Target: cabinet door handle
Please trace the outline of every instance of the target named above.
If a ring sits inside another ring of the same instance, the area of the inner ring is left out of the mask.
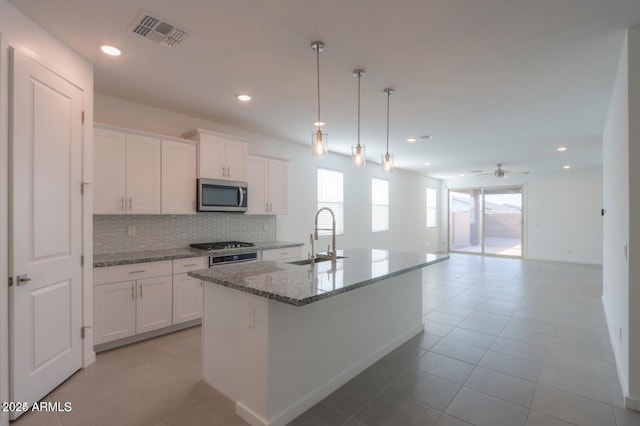
[[[134,300],[135,296],[134,290],[134,286],[132,283],[131,288],[131,299]]]
[[[197,264],[195,263],[191,264],[186,264],[182,266],[186,268],[187,267],[197,266]]]
[[[269,210],[269,204],[267,201],[265,204],[265,211],[268,212]]]
[[[139,295],[142,300],[143,297],[143,287],[144,286],[140,285]]]
[[[133,210],[132,203],[132,197],[130,197],[129,200],[129,211],[132,211]]]
[[[125,209],[125,198],[123,195],[121,198],[121,210],[124,211]]]
[[[269,202],[269,211],[272,212],[272,202]]]
[[[147,270],[138,270],[134,271],[130,271],[129,274],[142,273],[146,271]]]

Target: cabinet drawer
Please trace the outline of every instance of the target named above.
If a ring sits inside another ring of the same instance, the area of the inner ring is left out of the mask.
[[[142,263],[127,265],[115,266],[99,268],[94,269],[94,285],[98,285],[102,284],[149,278],[168,275],[172,275],[172,260],[166,260],[168,261]]]
[[[208,267],[208,257],[196,257],[192,258],[177,259],[173,260],[173,274],[179,274],[188,272],[193,270],[204,269]]]
[[[301,257],[301,246],[291,247],[278,249],[262,250],[262,261],[273,260],[280,260],[297,259]]]

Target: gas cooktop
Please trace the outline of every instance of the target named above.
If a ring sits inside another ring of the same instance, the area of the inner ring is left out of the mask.
[[[253,243],[234,241],[223,241],[221,242],[199,243],[194,244],[190,244],[191,247],[198,249],[210,251],[208,250],[216,250],[236,248],[253,247],[254,245]]]

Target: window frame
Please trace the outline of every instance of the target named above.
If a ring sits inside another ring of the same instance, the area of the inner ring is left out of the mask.
[[[317,192],[316,197],[317,207],[317,211],[324,207],[329,207],[335,213],[336,229],[336,235],[344,235],[344,173],[341,171],[322,167],[318,167],[316,174],[316,186]],[[328,200],[321,200],[322,191],[321,190],[321,176],[323,173],[340,175],[341,188],[339,190],[339,199],[327,201]],[[322,212],[318,217],[318,228],[331,228],[330,214],[326,212]],[[318,230],[318,236],[326,236],[331,235],[331,230]],[[337,203],[338,207],[335,206]]]
[[[426,187],[426,228],[436,228],[438,225],[437,208],[438,204],[437,199],[437,189],[430,187]],[[429,201],[430,197],[429,196],[429,191],[433,191],[433,199],[434,205],[430,207]],[[434,218],[433,219],[433,224],[430,225],[430,217]],[[432,212],[432,216],[430,216],[429,212]]]
[[[371,180],[371,233],[384,232],[389,231],[390,227],[390,209],[389,192],[390,194],[389,185],[389,180],[387,179],[372,177]],[[386,202],[380,203],[376,203],[376,197],[374,193],[376,189],[375,184],[376,181],[383,182],[386,186]],[[382,222],[386,223],[386,228],[374,228],[375,224],[380,222],[375,220],[376,216],[376,210],[380,211],[381,206],[382,207],[386,208],[386,220]]]

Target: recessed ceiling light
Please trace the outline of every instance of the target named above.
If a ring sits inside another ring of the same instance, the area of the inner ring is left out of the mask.
[[[316,127],[321,127],[325,125],[326,123],[321,121],[317,121],[313,123]]]
[[[250,95],[244,94],[238,94],[237,97],[238,100],[242,102],[247,102],[251,100],[252,99]]]
[[[466,176],[463,174],[458,175],[461,177],[462,177]]]
[[[430,162],[426,162],[424,163],[426,166],[430,166],[432,164]]]
[[[564,164],[563,169],[569,169],[572,167],[569,165],[565,165]]]
[[[557,148],[557,151],[563,152],[567,150],[567,147],[561,146]]]
[[[407,142],[412,143],[416,142],[417,140],[417,138],[413,137],[409,137],[411,138],[407,138]]]
[[[116,47],[108,45],[104,45],[102,46],[101,47],[101,51],[106,54],[112,56],[120,56],[122,52],[121,51],[121,50]]]

